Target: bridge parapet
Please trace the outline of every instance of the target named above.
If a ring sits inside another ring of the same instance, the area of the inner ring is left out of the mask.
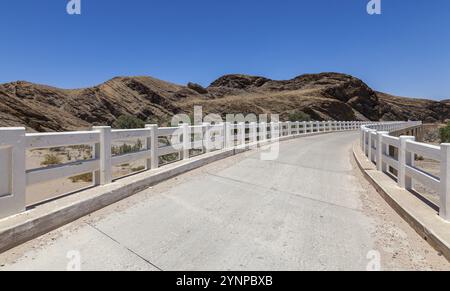
[[[368,126],[368,122],[351,121],[307,122],[300,121],[296,122],[256,123],[228,123],[193,125],[182,124],[178,127],[160,127],[152,123],[141,129],[114,130],[107,126],[99,127],[93,127],[91,131],[62,132],[54,133],[25,133],[25,128],[0,128],[0,219],[25,211],[26,207],[45,202],[68,194],[47,197],[43,200],[36,200],[32,191],[27,192],[27,187],[86,174],[92,175],[92,187],[114,183],[113,168],[138,161],[145,161],[145,167],[134,174],[154,170],[164,166],[161,159],[171,155],[176,155],[178,160],[188,161],[194,156],[220,150],[234,149],[238,151],[243,151],[284,139],[340,131],[359,130],[363,124]],[[79,161],[57,163],[30,169],[26,168],[27,151],[40,149],[44,152],[55,148],[87,146],[92,148],[91,156]],[[113,152],[114,144],[123,144],[128,140],[139,140],[139,147],[134,151],[128,151]],[[31,205],[25,201],[33,201]]]
[[[408,190],[414,190],[414,181],[418,182],[439,194],[440,198],[439,209],[439,214],[445,221],[450,221],[450,144],[442,144],[438,146],[417,142],[415,136],[401,136],[397,137],[392,135],[401,132],[412,132],[423,124],[421,122],[393,122],[361,125],[361,147],[367,158],[373,163],[377,165],[377,170],[382,172],[396,179],[399,187]],[[436,161],[440,163],[440,172],[438,177],[422,169],[417,168],[415,164],[416,156],[420,156],[426,158]]]

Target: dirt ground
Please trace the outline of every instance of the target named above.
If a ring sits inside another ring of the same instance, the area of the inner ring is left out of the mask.
[[[375,221],[375,230],[372,234],[376,241],[377,251],[381,252],[382,266],[382,270],[387,271],[407,270],[422,271],[443,270],[450,271],[450,264],[441,253],[437,251],[433,248],[418,234],[391,208],[370,183],[366,180],[353,159],[352,158],[353,171],[366,191],[362,195],[361,200],[362,200],[365,213]]]

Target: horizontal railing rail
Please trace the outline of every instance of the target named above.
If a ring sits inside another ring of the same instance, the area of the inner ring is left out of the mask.
[[[416,181],[433,191],[439,194],[439,214],[445,220],[450,221],[450,144],[442,144],[438,146],[417,142],[415,136],[404,136],[396,137],[388,135],[392,132],[398,132],[419,127],[422,122],[407,122],[383,123],[365,125],[361,126],[361,146],[363,151],[370,161],[377,165],[377,170],[395,177],[399,187],[408,190],[415,190],[414,183]],[[440,169],[438,177],[423,169],[416,167],[416,157],[418,156],[440,162]]]
[[[368,122],[342,121],[297,121],[299,122],[243,123],[236,123],[204,124],[191,126],[183,124],[178,127],[160,127],[154,124],[147,125],[141,129],[112,129],[106,126],[100,127],[93,127],[91,131],[64,132],[52,133],[26,133],[24,128],[0,128],[0,218],[23,212],[27,206],[27,198],[35,194],[31,191],[27,194],[26,188],[37,184],[74,177],[78,175],[92,174],[92,186],[106,185],[113,182],[113,168],[122,165],[145,160],[145,166],[141,171],[157,169],[164,164],[164,157],[171,155],[177,155],[176,160],[187,160],[196,155],[224,149],[245,149],[279,140],[283,138],[338,131],[357,130]],[[27,169],[27,152],[34,150],[45,152],[56,148],[79,147],[89,147],[89,155],[82,160],[70,161],[59,164],[53,164]],[[121,152],[113,151],[113,147],[131,140],[139,140],[139,145],[132,151]]]

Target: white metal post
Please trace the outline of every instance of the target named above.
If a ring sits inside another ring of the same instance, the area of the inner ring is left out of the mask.
[[[94,173],[94,181],[95,185],[104,185],[108,184],[112,182],[112,146],[111,131],[111,127],[107,126],[97,126],[92,129],[100,133],[100,138],[99,142],[95,146],[95,158],[99,159],[99,164],[100,166],[98,171]]]
[[[440,163],[441,165],[440,196],[440,215],[444,220],[450,221],[450,143],[441,144],[441,159]]]
[[[0,218],[4,218],[25,211],[26,205],[26,164],[25,159],[26,155],[25,146],[25,128],[0,128]]]
[[[288,136],[292,136],[292,125],[290,121],[287,122]]]
[[[399,165],[398,176],[398,183],[399,187],[409,189],[411,188],[411,178],[407,178],[406,175],[406,164],[410,158],[406,156],[411,154],[406,151],[406,144],[408,140],[415,140],[415,137],[411,136],[400,136],[400,144],[398,156]]]

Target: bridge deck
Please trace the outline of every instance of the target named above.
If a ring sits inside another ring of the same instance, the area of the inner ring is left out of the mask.
[[[369,262],[367,255],[372,250],[380,251],[382,269],[449,269],[447,261],[441,257],[389,208],[364,180],[352,162],[350,151],[351,145],[359,136],[355,133],[336,133],[327,135],[302,138],[281,143],[281,155],[276,161],[261,161],[259,152],[253,151],[212,164],[163,183],[8,252],[0,256],[0,269],[65,269],[69,261],[67,254],[71,251],[79,251],[83,270],[229,270],[365,270]]]

